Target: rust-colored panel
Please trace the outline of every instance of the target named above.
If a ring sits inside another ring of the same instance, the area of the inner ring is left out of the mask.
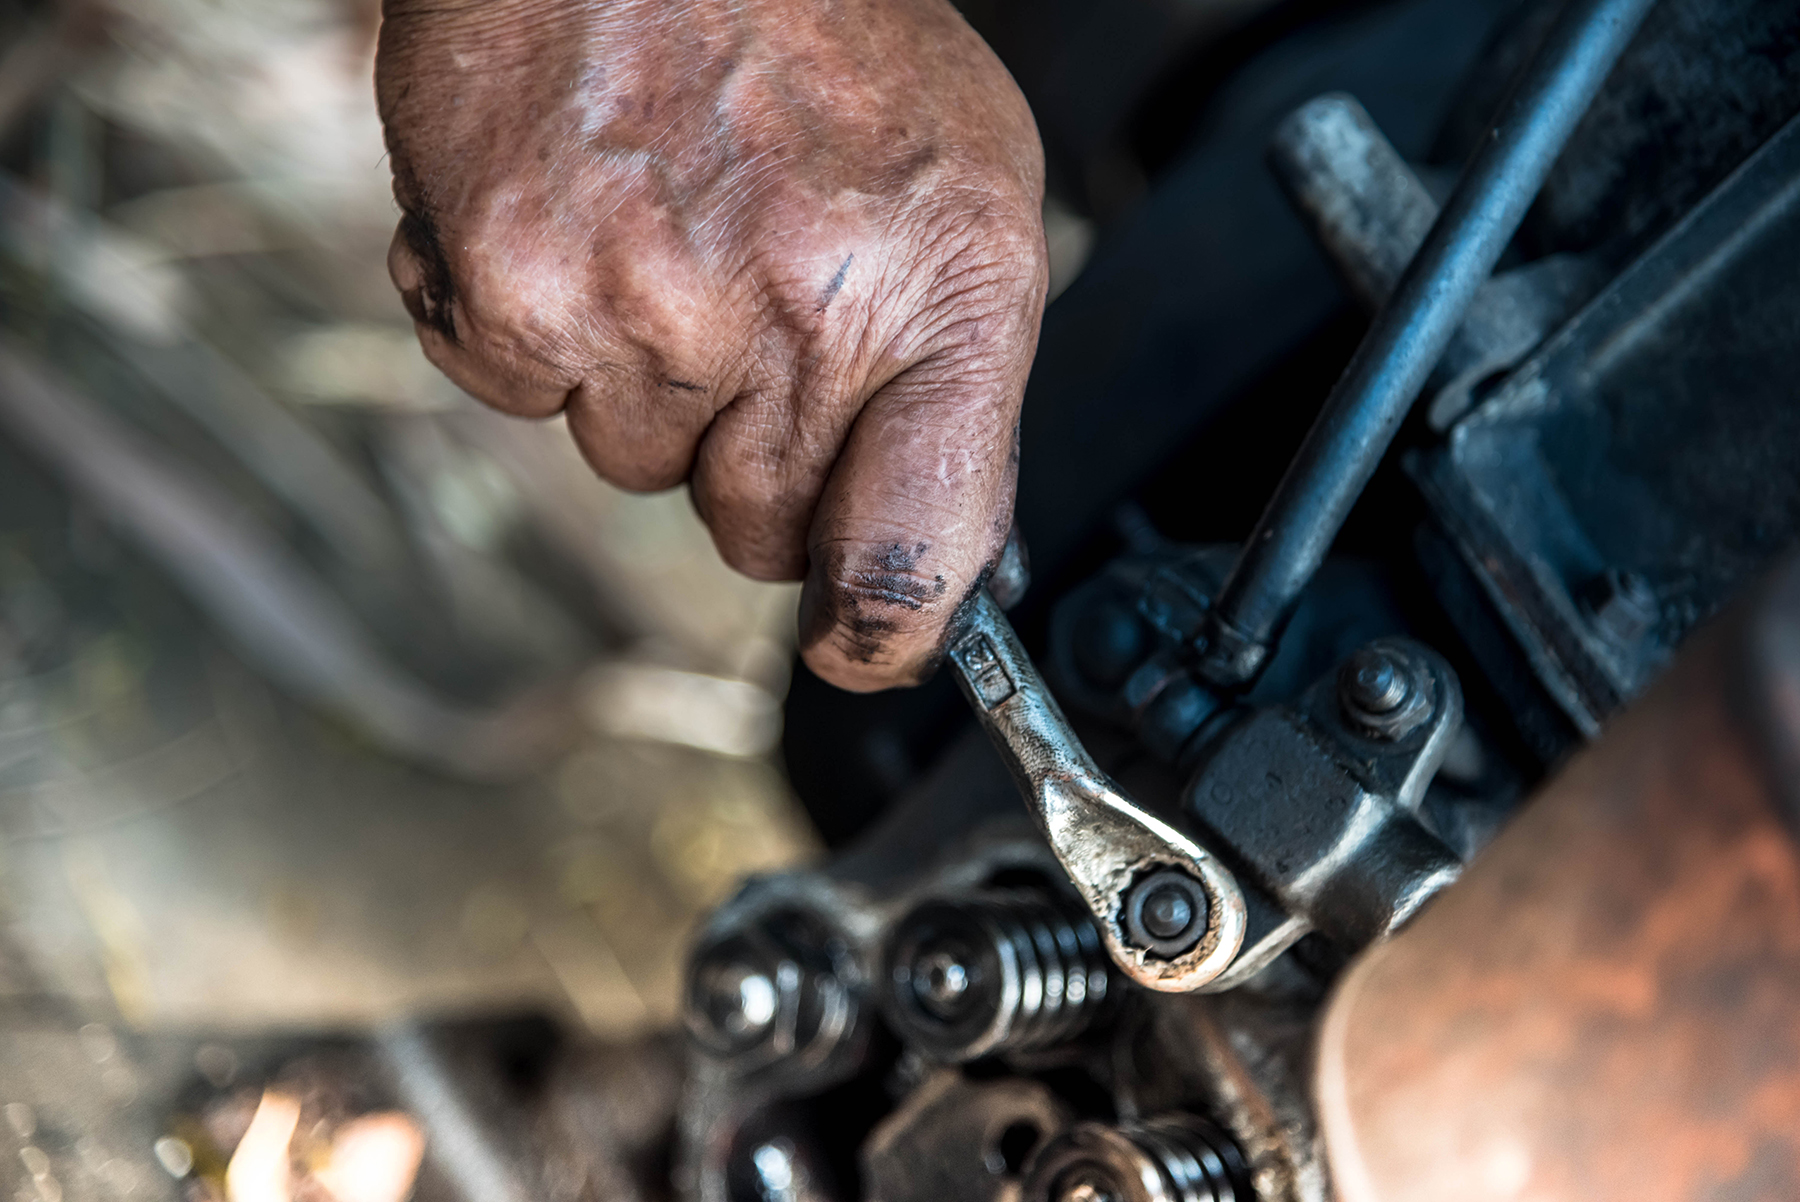
[[[1771,779],[1790,760],[1800,687],[1800,571],[1790,566],[1729,618],[1695,636],[1666,677],[1553,780],[1459,882],[1395,940],[1371,950],[1345,977],[1322,1026],[1317,1087],[1332,1168],[1342,1202],[1592,1202],[1602,1198],[1643,1202],[1794,1202],[1800,1198],[1800,864]]]

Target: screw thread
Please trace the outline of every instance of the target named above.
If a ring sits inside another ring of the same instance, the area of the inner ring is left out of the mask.
[[[1172,1116],[1141,1123],[1127,1132],[1133,1143],[1151,1157],[1172,1188],[1172,1196],[1187,1202],[1247,1202],[1251,1198],[1244,1161],[1234,1142],[1210,1123],[1191,1116]]]
[[[1023,1194],[1025,1202],[1090,1202],[1096,1198],[1117,1202],[1255,1202],[1249,1172],[1235,1141],[1211,1123],[1194,1115],[1174,1114],[1114,1127],[1092,1122],[1079,1124],[1043,1147],[1033,1160]]]

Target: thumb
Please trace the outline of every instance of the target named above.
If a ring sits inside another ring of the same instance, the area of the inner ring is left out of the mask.
[[[1001,340],[1008,349],[973,364],[953,355],[916,365],[885,386],[860,412],[818,504],[809,535],[809,568],[801,601],[800,640],[802,658],[822,679],[855,692],[919,683],[934,673],[960,608],[969,605],[992,573],[1008,536],[1016,488],[1018,415],[1025,376],[1035,344],[1036,323],[1027,312],[1023,336]]]

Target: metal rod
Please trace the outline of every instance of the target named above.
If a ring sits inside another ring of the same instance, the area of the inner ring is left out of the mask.
[[[1464,311],[1511,239],[1565,143],[1649,8],[1653,0],[1571,0],[1515,86],[1438,219],[1331,394],[1227,578],[1211,613],[1199,671],[1215,687],[1236,688],[1255,680],[1292,611],[1462,319]]]
[[[1439,206],[1407,163],[1354,96],[1329,92],[1306,103],[1281,121],[1271,138],[1265,160],[1282,188],[1324,248],[1357,301],[1374,314],[1388,300],[1438,219]]]

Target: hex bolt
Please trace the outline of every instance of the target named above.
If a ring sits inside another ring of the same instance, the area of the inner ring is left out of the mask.
[[[1184,892],[1177,887],[1163,886],[1147,896],[1143,908],[1143,920],[1146,930],[1158,939],[1177,939],[1192,926],[1193,911]]]
[[[1172,868],[1160,868],[1141,877],[1127,890],[1123,905],[1126,934],[1132,943],[1156,955],[1171,958],[1178,956],[1196,944],[1206,931],[1207,907],[1206,895],[1200,883],[1186,873]]]
[[[1635,571],[1609,568],[1588,581],[1579,592],[1579,599],[1592,621],[1595,630],[1601,637],[1618,646],[1631,646],[1648,634],[1660,615],[1655,591],[1646,577]]]
[[[721,1054],[737,1053],[759,1044],[775,1019],[781,1001],[776,979],[781,967],[780,955],[747,939],[733,939],[708,949],[696,959],[690,973],[688,1019],[695,1036],[706,1046]]]
[[[1437,703],[1430,675],[1393,640],[1379,640],[1355,651],[1344,662],[1337,675],[1337,699],[1344,716],[1363,736],[1386,741],[1403,739],[1429,721]]]
[[[1340,700],[1353,715],[1375,717],[1390,714],[1402,707],[1408,699],[1410,688],[1407,672],[1390,654],[1378,647],[1365,647],[1354,653],[1344,664],[1339,677]]]

